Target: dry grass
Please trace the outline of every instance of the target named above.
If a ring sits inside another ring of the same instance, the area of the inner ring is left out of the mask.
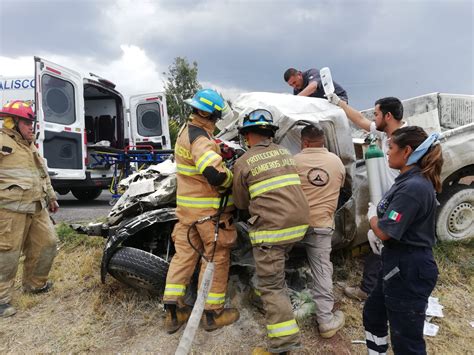
[[[20,270],[12,303],[18,310],[18,314],[10,318],[0,320],[0,353],[45,353],[49,352],[74,353],[98,352],[117,353],[149,353],[174,354],[182,332],[167,336],[163,329],[164,314],[161,304],[152,298],[123,286],[109,276],[105,285],[100,282],[99,270],[104,239],[77,235],[63,224],[57,228],[62,240],[60,252],[56,259],[51,275],[55,288],[48,294],[31,296],[22,293],[20,287]],[[471,352],[471,346],[474,342],[474,332],[468,322],[474,320],[472,305],[473,277],[473,241],[456,245],[444,245],[437,248],[436,253],[442,275],[434,294],[444,306],[445,318],[432,321],[441,326],[437,338],[427,338],[429,354],[465,354]],[[193,346],[192,354],[249,354],[254,346],[265,346],[264,318],[254,308],[250,307],[243,292],[233,292],[231,303],[241,310],[241,318],[235,325],[210,333],[199,330]],[[361,316],[362,305],[341,296],[342,286],[336,286],[337,306],[346,313],[346,327],[331,340],[322,340],[317,334],[317,327],[313,318],[304,321],[302,330],[305,348],[300,354],[366,354],[365,346],[351,344],[351,340],[364,339]],[[361,260],[338,256],[335,268],[336,279],[340,282],[355,284],[360,280]],[[238,280],[231,277],[231,288]]]

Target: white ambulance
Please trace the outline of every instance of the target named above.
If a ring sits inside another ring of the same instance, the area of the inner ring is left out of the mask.
[[[0,77],[0,105],[15,99],[34,100],[37,118],[36,129],[36,141],[39,151],[46,160],[54,189],[60,194],[65,194],[71,191],[78,200],[91,200],[97,198],[103,189],[108,189],[114,176],[114,166],[99,153],[107,152],[113,157],[123,153],[124,149],[134,149],[140,145],[146,145],[148,150],[171,150],[165,94],[161,92],[132,96],[129,101],[129,108],[126,107],[125,99],[112,82],[91,74],[87,78],[77,72],[35,56],[35,77],[20,77],[14,78]]]

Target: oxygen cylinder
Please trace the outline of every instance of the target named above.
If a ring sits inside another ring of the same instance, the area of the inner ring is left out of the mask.
[[[375,204],[379,203],[385,193],[388,186],[388,179],[387,172],[388,166],[385,160],[386,159],[385,155],[381,149],[376,145],[373,139],[365,153],[365,157],[368,179],[370,197],[370,201]]]

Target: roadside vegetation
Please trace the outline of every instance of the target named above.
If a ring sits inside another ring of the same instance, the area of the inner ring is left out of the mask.
[[[168,336],[163,330],[164,314],[161,303],[147,295],[128,288],[108,276],[104,286],[100,281],[100,262],[105,239],[78,235],[65,224],[59,224],[57,229],[60,240],[60,249],[51,274],[55,286],[50,293],[42,295],[29,295],[21,293],[21,278],[18,276],[12,304],[19,309],[14,317],[0,320],[0,353],[93,352],[106,352],[137,353],[150,352],[173,355],[183,331]],[[441,244],[434,249],[440,270],[440,277],[433,296],[438,297],[444,308],[444,318],[434,318],[431,322],[440,326],[437,337],[426,337],[429,354],[465,354],[471,352],[474,341],[474,330],[469,323],[473,321],[474,261],[474,239],[464,242]],[[364,340],[361,315],[363,305],[342,296],[342,287],[347,284],[356,284],[360,279],[362,268],[362,259],[345,256],[342,252],[334,255],[337,307],[346,312],[346,327],[332,339],[324,340],[317,336],[317,327],[312,315],[301,322],[305,350],[301,354],[366,354],[364,344],[351,344],[351,340]],[[209,334],[199,329],[193,347],[194,353],[222,353],[249,354],[253,347],[265,345],[264,319],[257,309],[249,304],[246,287],[238,282],[237,278],[231,276],[230,287],[231,303],[241,309],[241,319],[234,325]]]

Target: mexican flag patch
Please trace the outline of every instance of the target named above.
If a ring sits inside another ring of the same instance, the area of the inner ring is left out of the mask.
[[[397,212],[393,210],[391,210],[388,216],[388,218],[396,222],[399,222],[401,220],[402,216],[402,214]]]

